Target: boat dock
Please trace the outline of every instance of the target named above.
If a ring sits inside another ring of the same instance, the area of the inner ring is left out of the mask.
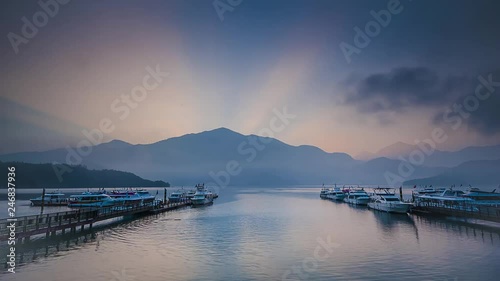
[[[8,227],[14,223],[15,227],[15,239],[22,241],[24,239],[29,240],[31,236],[42,234],[51,235],[55,235],[58,230],[64,233],[68,230],[75,233],[77,228],[84,230],[86,225],[90,230],[95,222],[126,216],[139,215],[156,214],[169,211],[187,206],[191,204],[189,199],[181,202],[166,204],[160,201],[156,201],[149,204],[129,206],[115,206],[99,208],[84,208],[72,211],[61,212],[10,218],[0,220],[0,241],[5,241],[9,239],[10,235],[14,235]]]
[[[500,206],[493,206],[472,204],[468,204],[458,203],[454,204],[450,203],[446,205],[442,204],[438,204],[430,202],[420,202],[411,208],[411,212],[416,214],[427,215],[434,215],[454,217],[463,218],[468,218],[496,222],[500,223]]]

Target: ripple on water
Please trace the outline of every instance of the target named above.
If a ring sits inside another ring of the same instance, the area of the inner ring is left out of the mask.
[[[317,262],[317,267],[302,280],[450,280],[459,275],[461,280],[493,280],[488,276],[498,276],[500,259],[500,235],[498,230],[481,231],[482,229],[444,220],[428,219],[412,216],[395,216],[349,205],[322,200],[301,189],[297,192],[284,189],[271,192],[256,191],[235,195],[233,201],[214,204],[205,208],[187,208],[152,216],[114,222],[99,231],[97,241],[81,243],[70,251],[42,256],[16,274],[18,280],[52,280],[53,272],[58,272],[59,280],[85,281],[90,280],[121,280],[114,275],[125,269],[125,276],[134,276],[136,280],[279,280],[285,272],[295,266],[301,267],[305,259],[313,256],[319,238],[332,237],[333,242],[341,244],[325,260]],[[289,279],[299,279],[298,275],[291,275]]]

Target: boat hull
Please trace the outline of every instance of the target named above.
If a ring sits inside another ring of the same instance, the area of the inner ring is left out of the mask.
[[[73,208],[78,208],[97,207],[104,207],[115,206],[116,204],[116,202],[112,201],[104,201],[102,202],[92,202],[86,203],[74,202],[70,202],[68,205],[68,207]]]
[[[115,203],[111,205],[122,206],[132,206],[139,205],[142,203],[142,199],[135,198],[133,199],[115,199]]]
[[[410,204],[402,203],[396,204],[390,203],[370,202],[369,204],[368,202],[368,207],[372,209],[381,211],[386,212],[395,213],[399,213],[403,214],[408,213],[412,205]]]
[[[200,206],[207,205],[213,203],[213,199],[209,198],[205,198],[203,199],[192,199],[191,202],[193,206]]]
[[[328,194],[327,199],[334,201],[343,201],[345,199],[345,195],[338,194],[336,195],[329,195]]]
[[[362,205],[365,206],[369,203],[370,199],[368,198],[345,198],[344,201],[350,204],[358,205]]]
[[[45,206],[64,206],[68,205],[68,200],[61,200],[59,201],[45,201],[43,204]],[[31,205],[34,206],[42,206],[42,201],[42,200],[31,199]]]

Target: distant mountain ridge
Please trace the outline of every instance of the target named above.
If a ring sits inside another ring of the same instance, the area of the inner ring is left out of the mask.
[[[425,162],[422,164],[431,167],[446,167],[450,168],[469,161],[484,160],[495,160],[500,159],[500,145],[494,145],[492,146],[470,146],[457,151],[447,151],[435,150],[429,155],[425,157]],[[401,142],[396,143],[381,149],[375,153],[371,153],[365,152],[359,155],[359,159],[365,160],[365,161],[377,158],[384,157],[391,159],[400,159],[401,157],[408,160],[408,157],[413,151],[420,150],[417,145],[413,145]]]
[[[441,174],[431,177],[410,180],[405,182],[406,185],[423,185],[434,184],[443,186],[460,185],[466,186],[473,185],[471,186],[482,185],[489,185],[496,187],[500,185],[500,160],[480,160],[476,161],[471,161],[463,163],[456,167],[447,169]]]
[[[314,146],[291,146],[276,139],[262,138],[266,143],[258,141],[260,137],[253,135],[245,136],[225,128],[220,128],[213,130],[171,138],[147,145],[134,145],[119,141],[114,141],[94,146],[90,155],[81,158],[83,164],[90,168],[99,169],[112,169],[129,171],[146,178],[161,178],[181,185],[202,182],[213,181],[217,179],[223,180],[221,174],[226,171],[228,162],[235,161],[240,164],[241,173],[230,178],[231,184],[279,184],[332,181],[332,171],[343,171],[359,162],[345,153],[328,153]],[[19,161],[33,163],[50,163],[54,162],[65,163],[69,152],[65,149],[57,149],[44,152],[31,152],[0,155],[0,161]],[[257,146],[251,145],[257,141]],[[72,155],[69,159],[77,158]]]
[[[59,149],[42,152],[29,152],[0,155],[0,161],[18,161],[32,163],[66,163],[66,160],[74,161],[80,158],[81,162],[72,164],[82,164],[93,169],[111,169],[131,172],[144,178],[154,178],[166,180],[177,185],[190,185],[200,182],[213,182],[225,185],[274,185],[328,183],[349,184],[387,184],[386,172],[397,173],[402,160],[385,157],[377,157],[368,161],[355,160],[348,154],[339,152],[329,153],[311,145],[292,146],[277,139],[252,135],[245,135],[223,128],[214,130],[174,137],[154,143],[133,145],[122,141],[116,140],[94,146],[89,156],[79,156],[75,150]],[[454,158],[453,153],[435,151],[436,155],[450,154],[440,161],[438,156],[431,155],[429,163],[434,164],[444,163],[448,165],[431,165],[426,163],[416,168],[406,180],[432,177],[442,174],[453,161],[457,162],[464,157],[473,157],[475,153],[465,153]],[[399,143],[394,151],[405,152],[409,146]],[[493,157],[494,153],[482,153],[487,157]]]
[[[56,167],[59,169],[70,169],[73,171],[64,174],[60,181],[56,173],[52,164],[37,164],[14,162],[0,162],[0,169],[7,171],[7,167],[15,167],[15,180],[16,188],[85,188],[108,187],[112,188],[127,187],[170,187],[169,183],[161,181],[150,181],[137,176],[129,172],[125,172],[112,170],[90,170],[82,166],[74,166]],[[7,185],[7,173],[5,173],[1,185]]]

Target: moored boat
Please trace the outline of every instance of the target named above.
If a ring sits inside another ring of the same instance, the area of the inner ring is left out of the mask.
[[[203,183],[198,185],[196,185],[197,190],[192,199],[191,200],[192,205],[195,206],[199,206],[209,204],[213,202],[213,196],[212,192],[205,188]]]
[[[436,194],[440,194],[444,192],[447,189],[445,188],[433,188],[432,185],[431,186],[418,189],[413,192],[416,195]],[[416,186],[413,187],[416,188]]]
[[[320,198],[325,199],[327,199],[327,196],[329,192],[329,189],[323,185],[323,186],[320,192]]]
[[[108,194],[111,198],[115,200],[115,205],[123,206],[138,205],[142,203],[142,197],[136,192],[129,189],[130,190],[115,190]]]
[[[471,188],[465,192],[462,196],[468,198],[473,199],[476,204],[487,205],[499,205],[500,203],[500,193],[494,192],[497,190],[495,189],[490,192],[481,190],[477,188]]]
[[[85,192],[79,195],[71,195],[69,199],[68,207],[80,208],[87,207],[102,207],[113,206],[118,202],[110,196],[101,192],[95,193],[97,192]]]
[[[346,195],[339,187],[334,187],[334,188],[330,190],[327,194],[327,198],[331,200],[338,201],[342,201],[345,199]]]
[[[177,190],[177,191],[172,192],[170,196],[168,198],[169,202],[173,203],[180,202],[186,199],[186,194],[185,192],[181,190]]]
[[[368,207],[377,210],[386,212],[397,213],[408,213],[412,204],[403,202],[395,195],[395,190],[390,188],[375,188],[373,194],[369,203],[368,202]]]
[[[194,196],[196,192],[196,188],[195,190],[189,190],[186,194],[186,198],[188,199],[192,199]]]
[[[36,206],[41,206],[43,201],[43,206],[64,206],[68,204],[68,198],[65,197],[65,194],[59,192],[59,191],[55,191],[53,192],[49,192],[44,195],[44,197],[40,196],[32,199],[30,199],[31,203],[31,205]]]
[[[143,188],[139,188],[141,189],[136,189],[135,191],[142,200],[141,203],[144,204],[149,204],[155,201],[156,197],[155,195],[149,194],[151,193],[147,190]],[[158,190],[157,193],[155,194],[158,194]]]
[[[432,194],[426,194],[415,197],[415,201],[414,203],[415,207],[442,207],[451,209],[462,210],[468,209],[471,206],[475,205],[476,201],[474,199],[462,196],[466,193],[460,190],[454,190],[450,188],[444,191],[440,195]]]
[[[362,188],[352,188],[348,190],[347,195],[344,199],[344,202],[351,204],[360,205],[367,205],[370,200],[370,198],[366,191]]]

